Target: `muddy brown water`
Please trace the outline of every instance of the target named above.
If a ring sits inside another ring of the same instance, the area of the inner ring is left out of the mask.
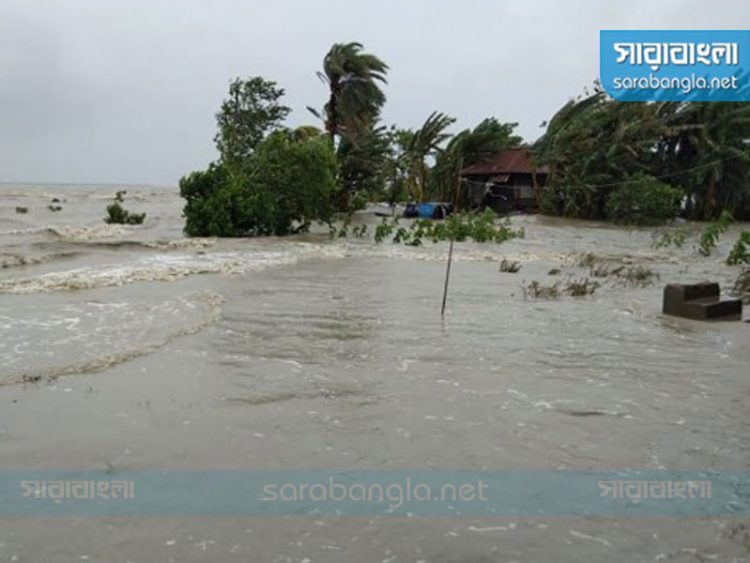
[[[101,220],[114,186],[2,186],[0,196],[0,469],[428,469],[747,469],[750,458],[750,349],[747,323],[701,323],[661,316],[661,289],[666,282],[716,280],[726,286],[736,273],[720,262],[731,234],[714,258],[699,257],[692,247],[653,249],[650,231],[536,217],[514,218],[527,237],[500,245],[457,244],[446,318],[439,317],[447,244],[414,248],[349,239],[329,240],[323,232],[290,239],[240,240],[184,239],[179,198],[174,189],[130,187],[125,206],[149,214],[143,227],[106,226]],[[190,562],[195,561],[363,562],[626,561],[750,561],[747,518],[467,518],[373,517],[309,518],[185,518],[0,518],[0,561]],[[609,276],[591,297],[525,300],[522,285],[587,277],[590,269],[578,263],[585,252],[610,265],[644,266],[658,276],[651,284],[630,285]],[[517,275],[498,272],[503,257],[522,263]],[[63,200],[59,213],[46,208],[53,197]],[[357,221],[376,222],[363,214]]]

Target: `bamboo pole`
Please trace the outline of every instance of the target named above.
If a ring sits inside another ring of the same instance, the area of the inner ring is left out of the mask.
[[[449,250],[444,287],[441,312],[441,317],[444,318],[447,301],[447,299],[452,261],[454,246],[454,237],[451,235]],[[458,207],[460,194],[461,176],[461,171],[463,167],[463,157],[459,161],[456,182],[456,190],[454,202],[454,212],[458,212]]]

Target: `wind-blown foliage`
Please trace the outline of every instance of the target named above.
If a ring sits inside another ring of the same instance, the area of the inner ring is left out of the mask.
[[[324,122],[325,129],[337,149],[338,157],[341,164],[341,175],[338,189],[334,197],[337,210],[348,211],[361,207],[369,195],[383,190],[383,171],[387,157],[388,147],[382,128],[378,124],[381,109],[387,99],[380,86],[386,83],[387,65],[375,55],[364,52],[362,43],[335,43],[323,59],[323,71],[316,74],[328,86],[329,98],[321,113],[308,106],[309,111]]]
[[[412,197],[418,201],[422,201],[425,195],[429,169],[426,161],[427,157],[435,157],[441,152],[443,143],[452,136],[445,131],[457,120],[437,111],[430,115],[420,129],[408,135],[405,154],[408,170],[408,185]]]
[[[323,71],[318,73],[319,78],[329,87],[329,99],[325,106],[322,114],[311,108],[307,109],[325,121],[325,128],[333,141],[340,135],[353,142],[364,133],[367,133],[377,120],[381,109],[387,99],[378,84],[385,84],[388,66],[374,55],[363,52],[364,47],[360,42],[334,44],[324,58]]]
[[[549,178],[541,203],[543,211],[553,214],[585,218],[608,218],[607,202],[611,193],[645,174],[684,192],[687,217],[697,219],[715,219],[724,208],[744,218],[750,216],[750,105],[740,103],[707,103],[685,102],[622,103],[611,100],[596,85],[593,92],[564,105],[549,122],[546,133],[534,146],[535,161],[549,168]]]
[[[218,130],[215,141],[222,160],[227,165],[236,167],[241,165],[244,159],[248,158],[269,131],[279,126],[286,118],[291,110],[278,101],[284,96],[284,90],[277,87],[276,83],[259,77],[253,77],[247,80],[235,79],[230,85],[228,98],[223,101],[220,111],[216,115]]]
[[[518,124],[514,123],[502,123],[494,118],[488,118],[479,123],[473,130],[467,129],[461,132],[452,138],[443,150],[438,153],[435,165],[430,174],[429,189],[431,197],[440,201],[452,201],[455,196],[456,182],[461,168],[466,167],[494,156],[507,149],[521,146],[522,138],[512,133]]]
[[[280,102],[284,92],[273,82],[257,77],[246,81],[236,80],[231,83],[229,95],[217,116],[218,131],[216,141],[221,160],[210,164],[207,170],[194,172],[180,180],[180,192],[186,203],[183,211],[186,220],[185,231],[190,236],[215,236],[228,237],[290,234],[307,230],[312,221],[329,221],[333,212],[333,194],[338,178],[338,162],[331,140],[315,127],[304,126],[291,131],[280,127],[290,110]]]
[[[391,147],[385,127],[377,127],[372,129],[366,134],[362,134],[355,143],[345,138],[339,143],[337,154],[341,165],[340,182],[340,188],[335,195],[335,207],[340,210],[353,210],[363,207],[368,200],[380,199],[384,194],[387,171],[387,163]]]

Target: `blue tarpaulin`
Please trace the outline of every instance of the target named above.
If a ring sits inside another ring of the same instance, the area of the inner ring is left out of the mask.
[[[435,217],[435,213],[440,204],[429,201],[428,203],[421,203],[418,210],[420,218],[431,219]]]

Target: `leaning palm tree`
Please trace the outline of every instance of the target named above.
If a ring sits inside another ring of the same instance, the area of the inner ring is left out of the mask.
[[[324,122],[326,131],[334,142],[337,137],[344,137],[352,143],[363,133],[370,130],[377,118],[386,98],[378,83],[386,83],[387,65],[374,55],[363,52],[363,45],[356,42],[342,44],[334,44],[324,58],[323,72],[318,72],[318,76],[329,88],[329,99],[324,108],[322,114],[313,108],[307,107],[310,111]]]
[[[409,138],[404,157],[408,160],[409,176],[408,183],[411,189],[412,196],[419,201],[423,200],[428,172],[427,157],[436,155],[441,149],[444,142],[452,136],[444,131],[454,123],[455,119],[439,112],[433,112],[427,119],[421,128],[412,134]]]

